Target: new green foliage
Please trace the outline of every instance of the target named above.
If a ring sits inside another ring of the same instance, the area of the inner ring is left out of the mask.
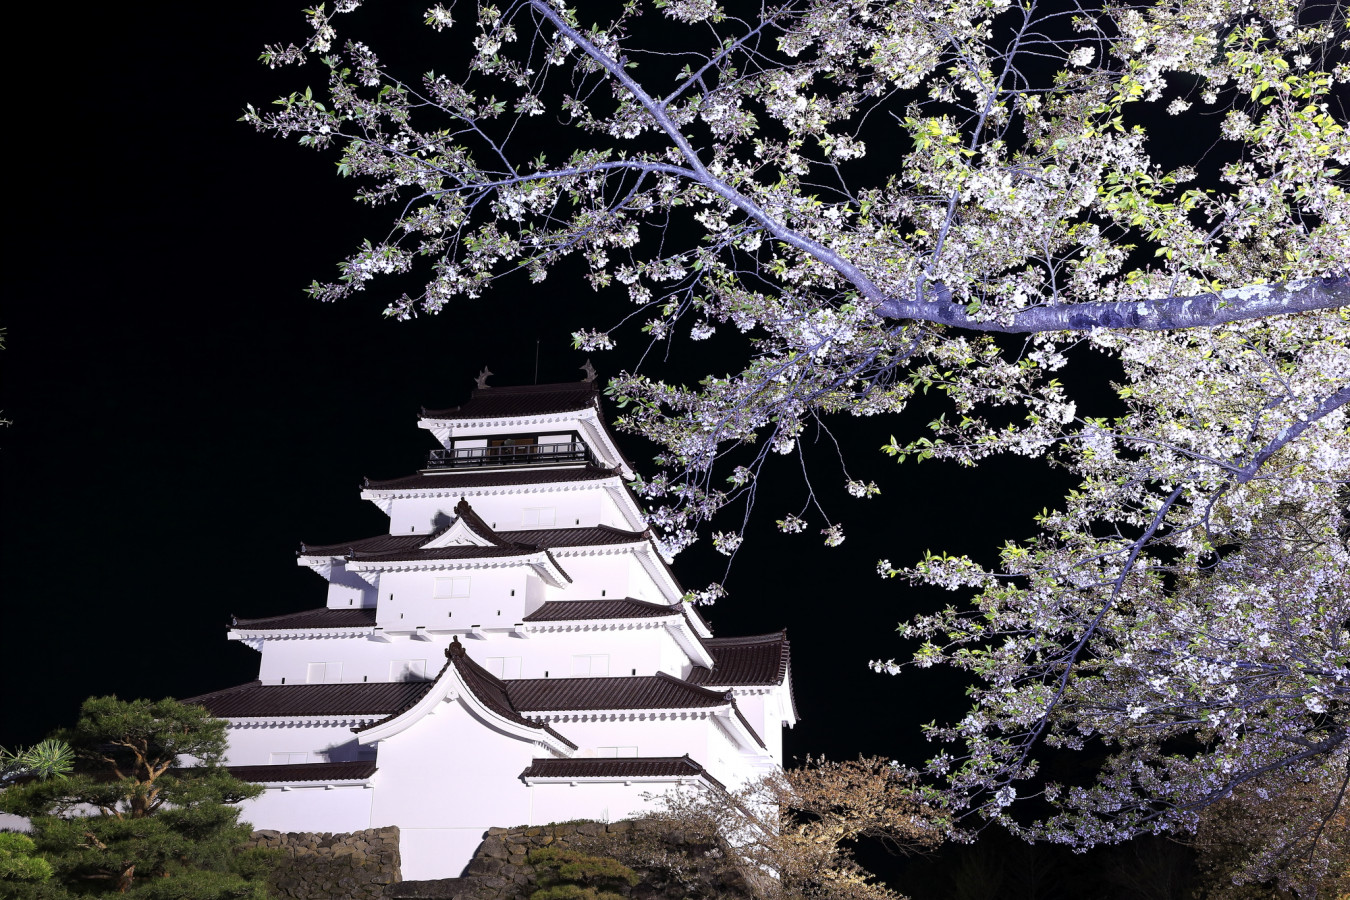
[[[52,872],[50,864],[46,860],[34,855],[35,845],[32,839],[22,834],[5,832],[0,834],[0,887],[13,882],[44,882],[51,878]]]

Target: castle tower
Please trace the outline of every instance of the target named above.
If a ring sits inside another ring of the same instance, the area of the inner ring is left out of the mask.
[[[327,582],[327,605],[297,614],[234,620],[228,635],[261,653],[258,680],[189,699],[229,722],[229,765],[241,777],[267,786],[264,795],[245,804],[243,818],[259,829],[340,832],[399,825],[405,879],[459,876],[487,827],[591,818],[615,820],[643,812],[649,795],[678,784],[730,789],[782,764],[781,726],[795,724],[786,634],[718,639],[684,596],[624,479],[633,474],[606,427],[594,382],[487,388],[484,377],[468,402],[455,409],[424,411],[419,424],[439,441],[425,469],[404,478],[367,482],[361,494],[389,517],[389,533],[333,545],[302,545],[298,560]]]

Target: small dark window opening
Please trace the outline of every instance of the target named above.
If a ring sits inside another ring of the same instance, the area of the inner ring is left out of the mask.
[[[634,667],[631,671],[631,673],[634,677],[636,674],[636,670]]]
[[[516,593],[515,589],[510,590],[510,596],[514,597]]]
[[[402,619],[404,618],[404,614],[400,613],[400,619]]]
[[[284,677],[281,679],[281,683],[284,684],[286,683],[286,679]]]
[[[368,682],[368,676],[363,676],[363,682]]]
[[[349,606],[352,606],[354,602],[352,599],[349,599]]]
[[[544,675],[546,678],[549,677],[549,671],[547,670],[546,669]]]
[[[602,597],[606,596],[606,593],[608,593],[604,590],[602,590]]]

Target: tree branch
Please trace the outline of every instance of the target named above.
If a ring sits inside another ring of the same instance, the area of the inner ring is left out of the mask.
[[[1310,413],[1303,419],[1281,430],[1275,438],[1258,452],[1250,462],[1238,471],[1234,481],[1240,484],[1250,481],[1263,464],[1279,449],[1297,438],[1308,428],[1319,420],[1350,401],[1350,386],[1346,386],[1327,397]]]
[[[935,285],[937,299],[924,301],[889,299],[877,304],[877,313],[884,317],[926,321],[974,331],[1023,334],[1056,331],[1080,331],[1103,328],[1161,331],[1212,326],[1240,320],[1350,306],[1350,277],[1343,276],[1303,279],[1280,284],[1252,285],[1194,296],[1162,298],[1138,301],[1073,303],[1029,308],[1002,319],[982,320],[974,318],[964,307],[952,301],[950,289],[941,284]]]

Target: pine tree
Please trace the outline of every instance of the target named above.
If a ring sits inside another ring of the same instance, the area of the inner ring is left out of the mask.
[[[231,804],[258,794],[262,788],[234,779],[222,765],[226,725],[200,708],[171,700],[125,702],[111,696],[86,699],[76,725],[53,736],[70,744],[77,760],[69,777],[23,781],[0,790],[0,809],[32,818],[35,851],[49,863],[55,875],[49,883],[32,888],[36,897],[121,895],[160,900],[218,900],[267,897],[266,880],[269,858],[266,852],[242,849],[251,829],[238,821],[239,810]]]

